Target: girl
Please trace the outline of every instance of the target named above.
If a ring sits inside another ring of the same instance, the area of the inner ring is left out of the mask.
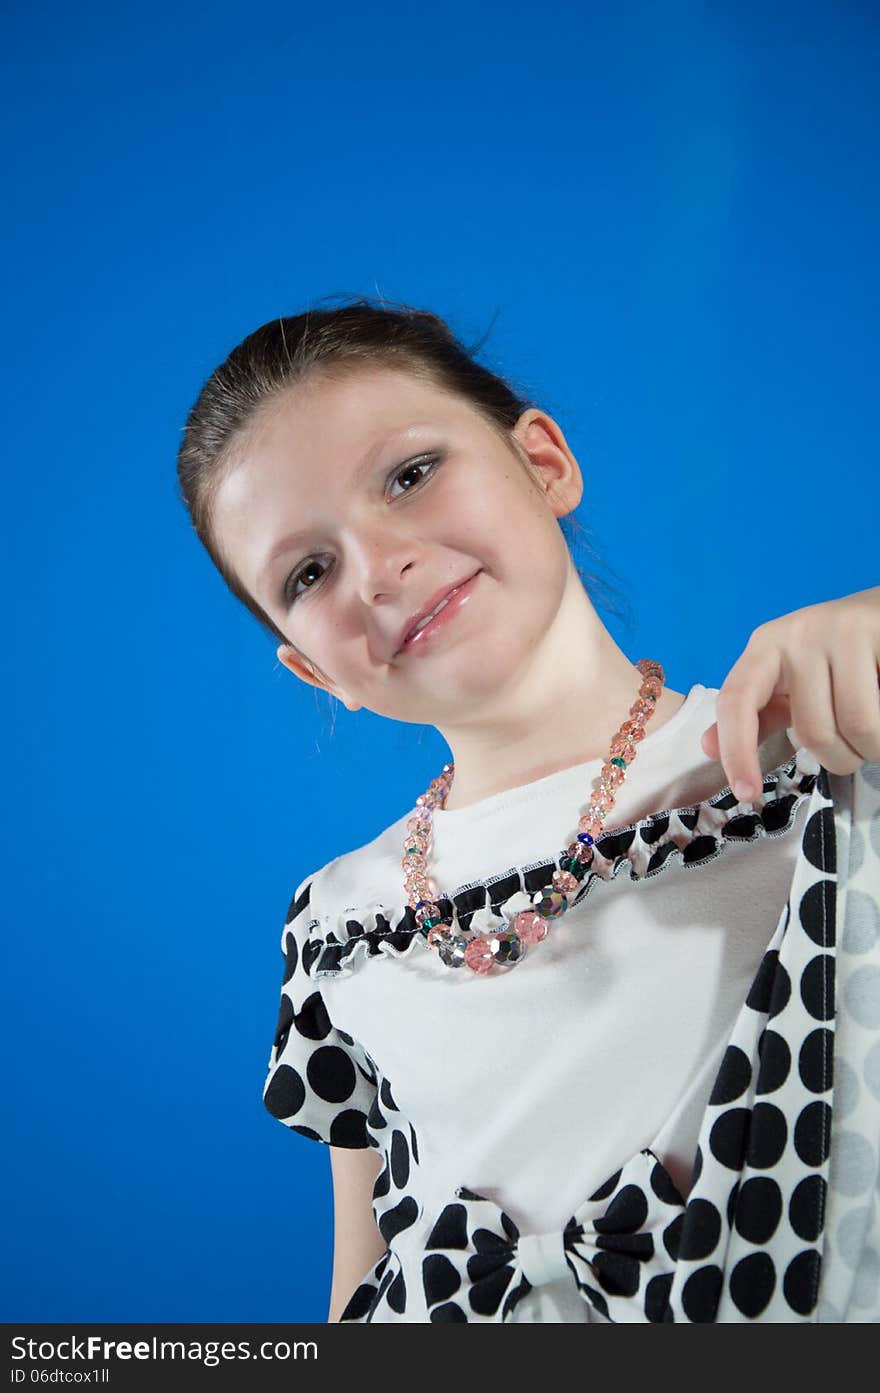
[[[394,720],[435,724],[454,756],[386,831],[303,875],[280,938],[286,967],[263,1101],[289,1129],[330,1146],[336,1202],[330,1321],[877,1321],[880,1229],[876,1203],[880,1106],[880,763],[877,643],[879,590],[801,612],[758,629],[722,693],[702,685],[671,691],[659,661],[628,659],[600,621],[559,526],[583,498],[582,474],[558,424],[473,358],[434,314],[362,300],[267,323],[246,338],[206,382],[188,418],[177,465],[182,494],[198,535],[230,588],[278,642],[278,659],[299,679]],[[352,788],[344,812],[354,820],[370,786]]]

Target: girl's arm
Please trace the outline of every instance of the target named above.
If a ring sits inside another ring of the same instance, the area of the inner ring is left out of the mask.
[[[376,1224],[372,1209],[373,1189],[383,1163],[383,1156],[371,1147],[355,1149],[330,1146],[334,1196],[334,1243],[333,1268],[328,1323],[336,1323],[359,1283],[384,1253],[387,1245]]]

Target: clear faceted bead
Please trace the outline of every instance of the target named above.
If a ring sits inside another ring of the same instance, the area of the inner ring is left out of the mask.
[[[501,964],[513,964],[519,961],[523,954],[523,944],[518,935],[510,928],[499,930],[488,936],[488,941],[495,960]]]
[[[568,906],[568,902],[565,895],[548,887],[535,893],[532,901],[536,912],[548,919],[555,919],[564,913]]]
[[[446,966],[453,968],[461,967],[465,962],[465,956],[468,940],[458,934],[452,934],[445,937],[438,947],[438,954]]]

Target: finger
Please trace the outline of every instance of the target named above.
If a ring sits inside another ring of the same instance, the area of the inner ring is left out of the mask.
[[[838,728],[833,697],[831,661],[827,657],[813,658],[791,665],[787,674],[792,720],[799,742],[808,749],[819,764],[834,773],[852,772],[863,760],[841,735]]]
[[[763,785],[763,778],[757,753],[761,714],[771,701],[782,676],[781,651],[776,643],[762,644],[753,634],[743,654],[731,670],[718,694],[716,704],[719,756],[732,790],[740,802],[759,797]],[[780,726],[786,723],[777,709],[776,719]]]
[[[832,769],[832,772],[849,773],[866,761],[880,761],[880,677],[877,654],[872,643],[868,641],[860,644],[847,643],[845,648],[838,646],[832,654],[831,669],[832,696],[836,726],[840,739],[852,753],[850,768]]]
[[[759,723],[757,741],[758,747],[777,730],[786,729],[791,726],[791,715],[787,693],[779,692],[774,694],[759,715]],[[709,759],[718,761],[720,752],[718,725],[717,721],[704,731],[701,737],[701,744],[704,752]]]

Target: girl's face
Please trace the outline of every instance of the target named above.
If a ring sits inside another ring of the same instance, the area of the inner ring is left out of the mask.
[[[219,547],[239,578],[294,647],[279,646],[279,660],[304,681],[329,689],[352,711],[362,706],[393,719],[443,726],[486,711],[509,684],[541,682],[539,658],[567,590],[578,580],[557,520],[578,505],[582,490],[581,474],[555,421],[535,408],[523,413],[514,430],[520,458],[465,400],[395,369],[358,367],[338,377],[322,374],[294,387],[263,409],[239,443],[216,497],[213,524]],[[440,591],[477,576],[447,621],[413,644],[401,646],[410,622]]]

